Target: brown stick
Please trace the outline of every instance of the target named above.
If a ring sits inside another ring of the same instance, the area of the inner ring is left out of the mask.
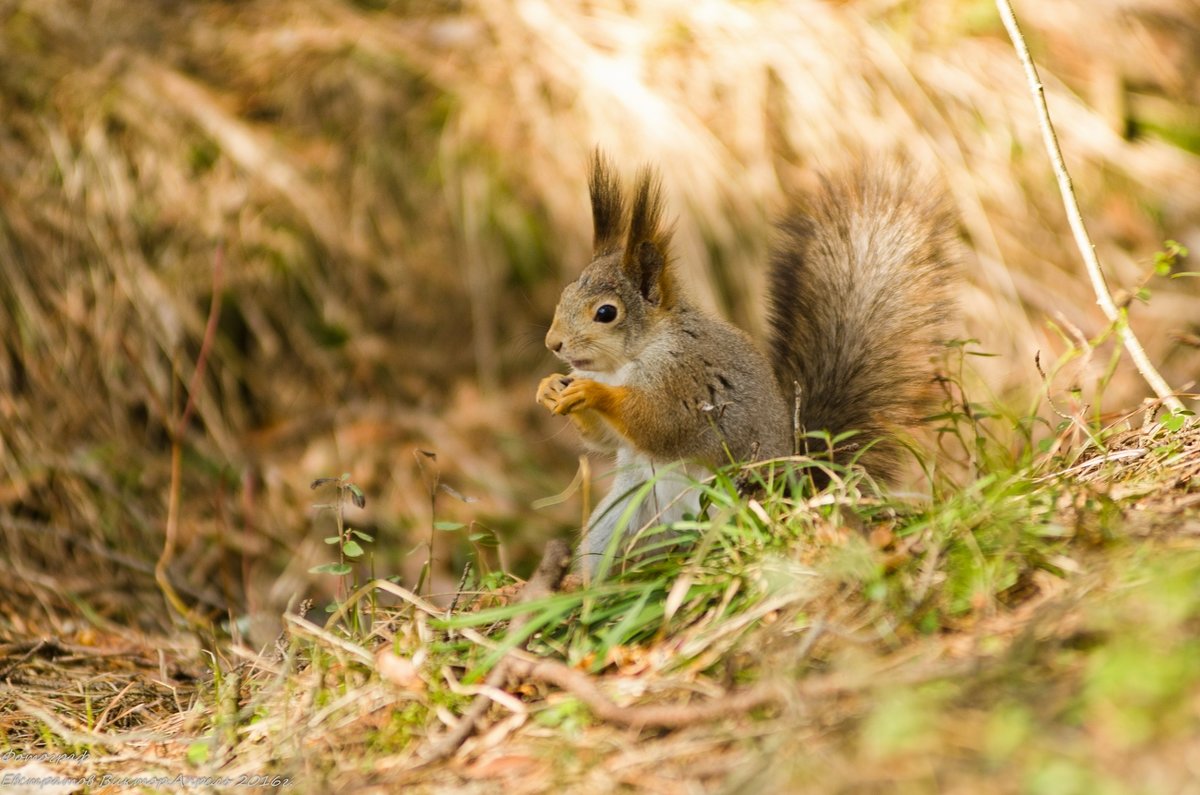
[[[879,686],[902,687],[958,676],[970,668],[970,664],[961,662],[932,666],[919,670],[849,678],[839,674],[810,677],[797,681],[781,679],[765,681],[739,692],[696,704],[678,705],[639,705],[623,707],[612,702],[596,685],[591,676],[556,661],[527,658],[518,654],[508,656],[514,663],[512,673],[558,686],[581,700],[604,722],[631,727],[682,728],[723,718],[790,699],[829,697]]]
[[[765,682],[735,693],[696,704],[650,705],[621,706],[609,699],[588,674],[553,660],[532,661],[510,657],[510,671],[514,675],[551,684],[570,693],[584,703],[603,722],[636,728],[649,727],[673,729],[709,722],[778,702],[785,696],[785,689],[777,682]]]
[[[203,626],[203,621],[180,597],[168,577],[168,567],[173,558],[177,544],[182,471],[182,453],[183,437],[195,405],[195,394],[199,388],[216,331],[220,312],[224,254],[224,247],[219,245],[215,253],[212,280],[213,292],[203,340],[188,388],[187,403],[174,428],[169,428],[171,439],[171,470],[164,544],[154,570],[155,579],[167,603],[181,616],[194,626]]]

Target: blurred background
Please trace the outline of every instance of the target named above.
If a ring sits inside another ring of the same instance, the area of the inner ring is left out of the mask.
[[[476,536],[501,539],[486,559],[524,573],[544,540],[578,526],[579,496],[536,509],[533,502],[564,491],[578,466],[575,438],[532,402],[537,380],[557,368],[541,344],[560,289],[589,259],[590,234],[585,175],[589,150],[602,145],[628,174],[647,161],[660,166],[677,226],[677,263],[700,301],[759,335],[769,220],[822,169],[866,153],[909,158],[942,182],[960,213],[965,265],[962,335],[990,354],[972,376],[972,396],[1028,410],[1043,387],[1033,356],[1047,363],[1105,329],[1069,232],[1022,73],[991,0],[795,2],[708,0],[377,2],[258,0],[243,2],[0,0],[0,623],[8,634],[71,633],[74,617],[152,631],[171,621],[152,574],[165,538],[172,437],[181,441],[177,548],[168,574],[187,602],[215,615],[277,614],[293,596],[329,590],[308,568],[330,560],[329,517],[313,510],[312,480],[349,473],[368,499],[349,521],[373,536],[374,573],[415,583],[435,519],[456,530],[436,531],[433,592],[453,591]],[[1149,301],[1131,304],[1133,326],[1172,386],[1193,390],[1200,371],[1200,280],[1152,276],[1155,255],[1169,238],[1200,252],[1200,4],[1194,0],[1025,0],[1016,4],[1041,71],[1060,138],[1099,255],[1119,296],[1150,289]],[[1099,395],[1112,347],[1101,347],[1056,375],[1050,389],[1065,406],[1102,402],[1112,412],[1136,408],[1147,390],[1125,361]],[[176,435],[199,358],[206,359],[187,424]],[[208,352],[200,357],[215,290],[221,302]]]

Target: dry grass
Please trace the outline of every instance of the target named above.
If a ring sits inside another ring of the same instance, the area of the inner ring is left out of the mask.
[[[987,621],[1012,623],[997,660],[1048,667],[1068,691],[1083,675],[1022,652],[1020,636],[1070,647],[1074,622],[1103,622],[1086,598],[1135,553],[1087,548],[1016,603],[988,599],[934,638],[872,636],[861,659],[852,638],[878,630],[871,604],[836,590],[810,594],[812,615],[845,602],[840,628],[804,649],[821,667],[854,673],[845,692],[792,703],[762,719],[655,736],[593,724],[558,694],[523,721],[500,722],[451,767],[413,769],[419,743],[467,701],[432,673],[438,702],[384,685],[367,665],[292,628],[282,659],[258,654],[280,631],[279,615],[295,595],[333,592],[307,570],[329,556],[310,515],[310,480],[349,471],[370,499],[350,520],[375,536],[375,572],[415,582],[432,516],[413,448],[436,449],[443,481],[478,502],[439,497],[436,520],[480,522],[500,534],[505,565],[527,572],[540,541],[576,523],[574,502],[534,512],[529,503],[563,488],[575,459],[571,440],[537,411],[530,393],[545,365],[540,338],[560,286],[587,256],[586,153],[600,143],[630,170],[645,160],[660,164],[678,222],[679,263],[697,294],[755,330],[769,216],[821,166],[861,154],[906,156],[941,179],[961,211],[967,281],[962,334],[989,351],[968,389],[1071,425],[1050,452],[1070,483],[1054,514],[1081,535],[1109,522],[1158,551],[1194,546],[1196,432],[1165,442],[1134,429],[1085,454],[1086,436],[1146,393],[1130,367],[1118,361],[1076,259],[1019,68],[990,3],[871,0],[832,4],[695,2],[402,4],[341,2],[158,5],[0,0],[0,578],[0,716],[10,748],[93,748],[92,772],[292,771],[313,791],[327,784],[521,789],[545,781],[603,790],[609,782],[647,789],[884,786],[870,777],[895,764],[919,790],[939,748],[976,732],[990,701],[957,690],[919,748],[897,751],[868,731],[882,671],[922,677],[978,640]],[[1200,103],[1194,3],[1141,0],[1126,4],[1020,3],[1084,212],[1113,286],[1127,296],[1148,285],[1151,304],[1131,303],[1132,323],[1170,384],[1192,391],[1200,368],[1197,279],[1151,278],[1154,253],[1171,237],[1200,252]],[[219,327],[183,444],[179,537],[169,578],[215,628],[199,640],[179,630],[153,579],[171,493],[170,446],[204,336],[218,245],[227,252]],[[673,681],[655,662],[671,648],[660,638],[616,665],[658,692],[729,689],[704,667]],[[735,673],[768,640],[784,660],[806,641],[762,627],[714,649],[713,664]],[[452,533],[439,535],[432,590],[451,593],[472,547]],[[824,565],[845,540],[834,526],[813,537],[809,565]],[[1077,758],[1104,757],[1112,740],[1100,719],[1091,746],[1065,741]],[[423,632],[413,614],[397,610],[392,634]],[[1186,750],[1173,733],[1144,765]],[[985,769],[968,764],[948,779],[968,788]],[[1142,764],[1124,751],[1110,757],[1127,773]],[[1061,741],[1056,716],[1031,720]],[[1035,350],[1052,377],[1044,384],[1033,364]],[[237,672],[236,681],[212,682],[213,670]],[[353,641],[370,650],[388,633]],[[1001,446],[1019,446],[998,421]]]

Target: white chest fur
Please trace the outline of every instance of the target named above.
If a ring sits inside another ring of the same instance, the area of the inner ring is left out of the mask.
[[[627,363],[617,370],[610,372],[600,372],[580,370],[573,371],[574,377],[590,379],[611,386],[621,386],[626,384],[633,367],[636,366],[632,363]]]

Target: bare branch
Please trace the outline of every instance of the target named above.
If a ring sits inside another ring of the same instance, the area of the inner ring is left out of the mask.
[[[1084,260],[1099,306],[1115,328],[1136,367],[1163,404],[1173,411],[1180,411],[1185,407],[1150,361],[1123,313],[1115,304],[1081,214],[1050,117],[1042,83],[1016,19],[1010,0],[996,0],[996,5],[1019,58],[1024,68],[1033,98],[1046,149],[1050,156],[1074,238]]]

